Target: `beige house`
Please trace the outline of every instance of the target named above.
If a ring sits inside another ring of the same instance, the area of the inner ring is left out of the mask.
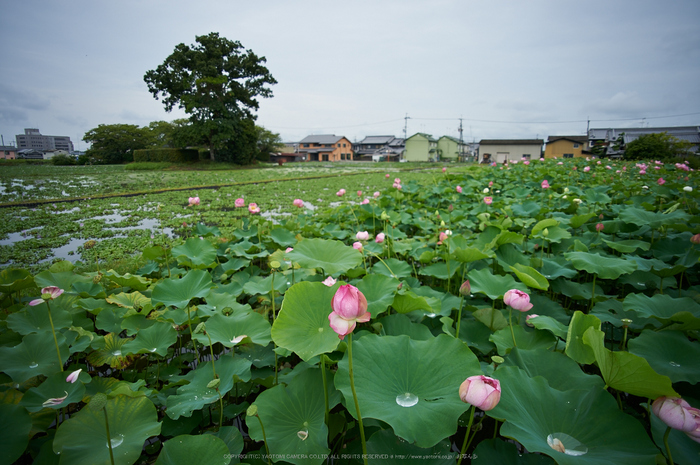
[[[485,139],[480,141],[478,150],[479,154],[478,158],[481,163],[490,163],[494,162],[501,163],[507,161],[526,159],[539,159],[542,155],[542,147],[545,140],[539,139],[495,139],[493,140]]]

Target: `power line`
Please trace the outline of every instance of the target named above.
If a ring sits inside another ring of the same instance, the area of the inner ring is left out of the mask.
[[[462,119],[466,121],[488,123],[513,124],[560,124],[583,123],[590,121],[606,122],[617,121],[632,121],[644,119],[658,119],[678,117],[700,115],[700,112],[696,112],[692,113],[680,114],[675,115],[655,116],[643,116],[632,118],[604,119],[588,119],[580,120],[558,121],[517,121],[495,120],[470,119],[468,118],[429,118],[411,117],[411,119],[420,120],[445,121],[449,120],[453,121]]]

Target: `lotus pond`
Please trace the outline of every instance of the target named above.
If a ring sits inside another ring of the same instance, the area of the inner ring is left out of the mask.
[[[2,245],[4,268],[0,273],[3,313],[0,329],[0,463],[121,464],[418,463],[613,464],[699,463],[700,449],[694,422],[700,414],[700,376],[700,221],[697,176],[684,165],[567,159],[417,172],[386,172],[318,179],[287,179],[271,171],[271,183],[229,185],[207,190],[148,192],[121,200],[92,198],[76,203],[5,208],[2,234],[19,234],[38,244],[26,258]],[[75,254],[95,267],[87,271],[68,261],[43,262],[38,245],[52,234],[82,241]],[[119,255],[137,255],[141,267],[125,273],[105,268],[104,261]],[[671,416],[652,401],[684,398]],[[260,205],[261,215],[233,205],[236,198]],[[686,423],[671,429],[672,416],[685,415]],[[224,172],[221,179],[196,185],[226,184]],[[46,222],[47,214],[62,221]]]

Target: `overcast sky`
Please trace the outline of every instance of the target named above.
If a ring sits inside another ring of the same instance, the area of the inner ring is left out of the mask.
[[[277,80],[273,98],[261,100],[257,123],[293,142],[311,134],[341,134],[354,141],[369,135],[402,135],[420,132],[457,137],[461,117],[464,139],[525,138],[585,134],[588,119],[591,127],[622,127],[700,125],[700,1],[696,0],[523,0],[367,0],[322,1],[266,0],[118,0],[26,0],[4,2],[0,16],[0,133],[8,145],[27,128],[39,128],[44,135],[69,135],[79,150],[88,148],[81,140],[85,132],[102,124],[132,123],[141,126],[160,119],[168,121],[185,116],[180,110],[167,113],[148,91],[142,76],[162,63],[178,43],[193,44],[196,36],[216,32],[267,58],[267,67]]]

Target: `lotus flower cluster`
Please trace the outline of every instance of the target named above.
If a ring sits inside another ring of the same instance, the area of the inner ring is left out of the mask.
[[[368,322],[372,316],[367,310],[368,304],[366,299],[362,292],[354,286],[347,284],[339,287],[334,296],[331,303],[332,311],[328,317],[331,328],[337,333],[340,339],[351,333],[355,328],[357,323]]]

